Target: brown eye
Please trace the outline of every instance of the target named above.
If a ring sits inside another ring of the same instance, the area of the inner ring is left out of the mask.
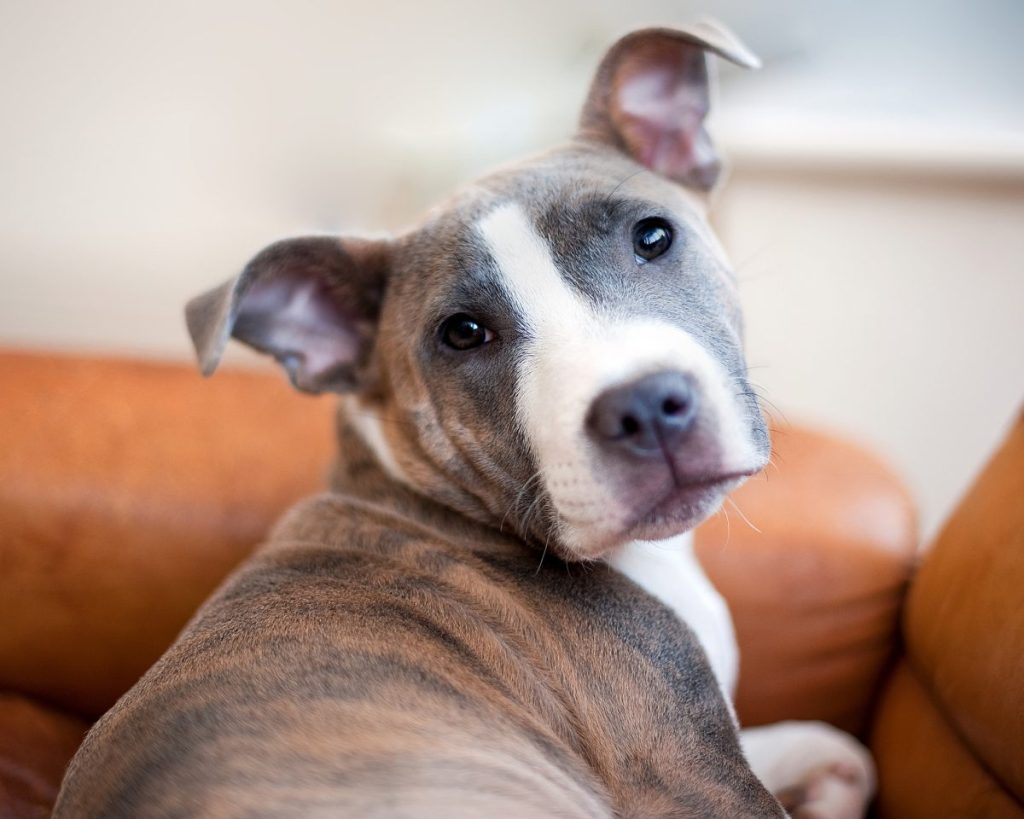
[[[672,244],[672,229],[667,221],[658,217],[651,217],[639,221],[633,229],[633,244],[635,257],[640,264],[650,261],[664,254]]]
[[[478,347],[490,341],[493,337],[493,333],[469,315],[464,313],[458,313],[445,320],[441,327],[441,338],[446,345],[456,350],[463,351]]]

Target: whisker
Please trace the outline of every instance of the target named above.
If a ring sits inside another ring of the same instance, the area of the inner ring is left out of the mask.
[[[743,284],[757,281],[766,277],[778,276],[779,271],[771,267],[763,267],[758,271],[751,272],[751,266],[757,266],[765,254],[771,251],[771,244],[766,244],[751,251],[741,260],[734,263],[732,269],[738,283]]]
[[[748,383],[753,390],[755,394],[762,403],[768,405],[776,416],[787,425],[791,423],[783,410],[763,393],[768,392],[764,386],[748,379]]]
[[[499,524],[499,531],[503,531],[504,524],[511,512],[518,506],[524,495],[530,488],[534,482],[541,478],[542,474],[541,470],[537,470],[522,486],[514,499],[509,505]]]
[[[642,168],[628,175],[624,178],[612,189],[607,198],[611,199],[618,191],[623,186],[638,175],[648,172],[646,168]]]
[[[546,556],[550,539],[550,530],[545,540],[545,542],[539,562],[534,574],[535,577],[538,576],[541,570],[544,560]]]
[[[532,516],[539,511],[542,497],[539,493],[531,502],[525,511],[520,522],[520,529],[525,534],[529,533],[533,525]]]
[[[753,530],[759,534],[763,534],[763,532],[749,520],[732,498],[727,497],[726,500],[736,511],[744,522]]]

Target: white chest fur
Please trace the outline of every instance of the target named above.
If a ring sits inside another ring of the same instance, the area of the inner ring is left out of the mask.
[[[738,674],[738,650],[730,614],[724,600],[708,580],[693,551],[692,535],[688,533],[659,542],[633,541],[608,556],[607,562],[672,609],[694,632],[701,643],[727,700],[732,701]]]

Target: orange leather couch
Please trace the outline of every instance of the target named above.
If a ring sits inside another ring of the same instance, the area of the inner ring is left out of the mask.
[[[332,401],[293,395],[276,373],[228,371],[205,383],[188,365],[24,353],[0,354],[0,817],[48,816],[65,765],[88,726],[156,659],[202,600],[290,503],[321,488],[333,452]],[[877,756],[881,778],[878,811],[884,817],[1024,816],[1024,426],[1020,424],[918,568],[914,507],[899,481],[875,456],[833,437],[794,427],[776,431],[774,466],[737,493],[731,506],[699,531],[700,556],[734,611],[743,659],[738,705],[743,722],[755,724],[785,719],[824,719],[864,736]]]

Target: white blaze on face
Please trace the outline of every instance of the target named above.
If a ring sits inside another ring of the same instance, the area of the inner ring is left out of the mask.
[[[619,534],[638,510],[627,508],[616,496],[612,483],[604,480],[586,433],[585,420],[592,401],[607,388],[670,368],[692,375],[701,397],[702,417],[716,429],[723,471],[744,467],[753,461],[753,446],[734,399],[732,383],[722,367],[689,333],[666,322],[641,317],[627,321],[602,315],[585,297],[566,283],[556,266],[550,248],[518,205],[511,203],[497,207],[479,222],[478,229],[494,260],[528,334],[517,373],[517,414],[531,445],[547,489],[561,520],[561,533],[566,545],[583,557],[593,557],[593,543],[607,549],[609,538]]]

